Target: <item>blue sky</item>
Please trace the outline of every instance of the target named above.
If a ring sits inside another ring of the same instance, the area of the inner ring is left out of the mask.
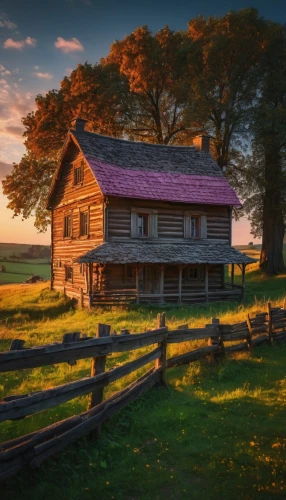
[[[286,22],[286,2],[281,0],[271,2],[254,0],[250,3],[238,0],[193,2],[184,0],[146,0],[142,2],[131,1],[65,0],[51,0],[44,2],[37,0],[2,0],[0,6],[0,180],[9,172],[11,163],[19,161],[25,150],[23,145],[21,117],[34,109],[34,99],[37,94],[43,94],[53,88],[59,88],[60,80],[80,63],[88,62],[95,63],[108,54],[110,45],[114,40],[123,38],[137,27],[146,24],[155,32],[167,24],[174,30],[186,29],[187,23],[190,19],[200,14],[206,16],[221,16],[232,10],[237,10],[251,6],[257,8],[263,17],[282,23]],[[7,201],[0,192],[1,228],[1,241],[12,241],[37,243],[49,243],[49,234],[39,236],[34,228],[32,220],[22,222],[19,218],[11,220],[12,213],[5,208]],[[250,237],[247,223],[242,222],[234,226],[234,243],[247,242]],[[241,240],[244,230],[247,236]]]

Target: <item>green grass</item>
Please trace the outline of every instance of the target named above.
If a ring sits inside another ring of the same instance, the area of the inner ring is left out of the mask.
[[[168,372],[169,390],[156,388],[116,415],[104,426],[101,439],[97,442],[87,438],[67,448],[60,454],[42,465],[41,469],[35,472],[28,470],[9,480],[1,493],[1,499],[19,498],[32,500],[58,498],[64,500],[87,499],[163,499],[167,497],[174,499],[233,499],[264,499],[285,498],[285,400],[286,394],[285,371],[286,347],[262,347],[251,355],[246,354],[227,361],[213,368],[206,363],[196,363],[180,369],[173,369]]]
[[[47,500],[54,497],[64,500],[89,499],[162,499],[166,497],[177,499],[285,498],[285,427],[283,416],[286,392],[285,375],[286,345],[262,348],[227,360],[214,368],[206,362],[196,362],[186,367],[168,370],[169,390],[156,388],[116,415],[104,427],[101,439],[97,443],[87,438],[67,448],[57,456],[44,463],[39,471],[27,470],[8,480],[0,500],[14,498],[34,500]],[[134,332],[141,332],[155,327],[158,308],[100,309],[92,311],[74,309],[74,304],[59,293],[50,291],[46,283],[34,285],[8,285],[0,287],[0,350],[5,350],[13,338],[23,338],[29,346],[61,340],[64,333],[77,330],[94,336],[98,323],[108,323],[116,330],[127,328]],[[267,309],[264,298],[281,305],[285,295],[285,277],[269,278],[263,277],[254,269],[247,274],[247,304],[243,306],[236,303],[219,303],[167,309],[167,324],[171,328],[185,322],[192,326],[202,326],[210,322],[210,317],[219,317],[224,324],[244,320],[247,313],[253,314]],[[0,396],[24,393],[55,386],[90,374],[90,360],[81,360],[73,367],[62,364],[0,375]],[[23,420],[0,424],[0,441],[13,438],[43,427],[86,409],[87,397],[82,397]],[[108,368],[124,363],[146,352],[148,348],[128,354],[115,354],[108,357]],[[138,377],[145,369],[141,370],[109,386],[105,393],[106,397]],[[169,356],[194,348],[194,342],[169,346]]]
[[[25,280],[33,275],[37,275],[41,277],[45,280],[50,280],[50,264],[43,262],[43,259],[37,259],[36,261],[32,260],[29,262],[14,262],[0,261],[0,285],[16,283],[23,283]],[[1,266],[5,264],[6,272],[1,272]]]

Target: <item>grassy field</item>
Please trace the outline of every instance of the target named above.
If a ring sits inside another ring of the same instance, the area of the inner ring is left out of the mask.
[[[20,262],[8,262],[0,260],[0,270],[2,265],[5,265],[6,272],[0,272],[0,285],[10,284],[15,283],[23,283],[25,280],[33,275],[37,275],[46,280],[50,280],[50,264],[46,262],[43,262],[43,259],[35,259],[30,261]]]
[[[12,257],[13,255],[18,256],[22,253],[27,253],[31,245],[26,244],[4,243],[0,243],[0,285],[18,283],[23,283],[28,278],[33,275],[37,275],[41,277],[45,280],[50,280],[50,264],[48,259],[25,259],[18,257]],[[6,268],[6,272],[1,272],[1,267],[3,264]]]
[[[1,499],[46,500],[59,497],[63,500],[92,499],[163,499],[167,497],[174,499],[234,499],[286,498],[285,479],[286,440],[285,427],[285,398],[286,394],[285,365],[286,345],[262,348],[227,360],[214,368],[206,362],[198,362],[186,367],[168,370],[169,390],[156,388],[116,415],[104,427],[101,439],[95,442],[87,438],[69,447],[56,457],[44,463],[39,471],[25,470],[7,482],[1,494]],[[126,327],[135,333],[155,327],[158,308],[139,308],[87,311],[76,310],[73,303],[57,292],[50,291],[46,283],[34,285],[5,285],[0,288],[0,350],[6,350],[12,338],[24,338],[28,346],[37,345],[61,339],[63,334],[70,331],[80,331],[93,336],[98,322],[111,324],[116,331]],[[202,326],[210,322],[210,317],[218,317],[226,323],[244,320],[248,311],[252,314],[266,309],[265,300],[271,299],[274,304],[281,304],[286,294],[285,276],[275,278],[263,277],[252,267],[247,275],[247,304],[243,306],[236,303],[219,303],[167,309],[167,323],[170,328],[185,322],[192,326]],[[55,386],[90,374],[90,361],[84,359],[72,367],[64,364],[0,375],[0,396],[24,393]],[[86,409],[87,397],[82,397],[23,420],[3,423],[0,428],[0,441],[19,436]],[[122,364],[143,354],[147,348],[129,354],[114,354],[108,358],[108,367]],[[141,370],[109,386],[105,392],[106,397],[138,377],[144,371]],[[196,344],[184,343],[169,347],[169,356],[189,350]]]

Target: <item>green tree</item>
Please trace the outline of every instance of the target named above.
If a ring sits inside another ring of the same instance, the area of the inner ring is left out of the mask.
[[[4,194],[8,197],[9,202],[7,207],[11,209],[15,216],[20,216],[24,219],[28,219],[31,215],[35,215],[35,227],[40,231],[45,231],[50,223],[50,218],[49,213],[45,208],[52,177],[56,167],[56,163],[49,160],[37,160],[28,155],[24,155],[19,164],[14,164],[13,171],[2,182]]]
[[[285,227],[284,221],[286,217],[286,105],[286,43],[285,30],[280,24],[268,23],[267,47],[261,60],[261,83],[253,116],[252,127],[254,136],[252,146],[252,155],[247,157],[245,167],[242,171],[241,193],[245,199],[244,210],[248,215],[251,221],[253,234],[262,236],[262,246],[260,260],[260,267],[268,273],[277,274],[285,271],[283,255],[283,243]]]

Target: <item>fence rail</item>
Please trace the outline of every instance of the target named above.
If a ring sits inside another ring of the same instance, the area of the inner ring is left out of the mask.
[[[79,415],[73,416],[30,434],[0,444],[0,480],[4,480],[8,477],[15,474],[26,465],[37,467],[45,460],[70,443],[94,430],[99,434],[101,424],[119,410],[158,383],[166,385],[166,369],[183,364],[187,364],[206,357],[214,362],[226,355],[245,350],[267,343],[286,341],[286,308],[272,308],[269,302],[267,312],[257,314],[253,319],[248,315],[245,321],[233,325],[221,324],[217,318],[203,328],[190,328],[185,324],[173,330],[167,330],[165,312],[158,315],[157,329],[138,334],[130,334],[128,330],[123,330],[120,335],[110,334],[111,326],[98,324],[97,338],[82,336],[77,332],[64,335],[63,342],[29,348],[25,347],[24,341],[17,339],[13,340],[9,351],[0,353],[0,373],[67,362],[72,365],[79,359],[92,358],[91,369],[91,376],[50,389],[27,394],[7,396],[0,401],[0,422],[8,420],[20,419],[63,403],[77,397],[89,394],[87,411]],[[103,387],[155,361],[155,366],[136,381],[107,399],[103,401]],[[155,348],[146,354],[121,366],[105,371],[106,357],[112,353],[126,352],[153,345],[158,344]],[[207,341],[207,344],[180,355],[167,358],[167,344],[195,341]]]

